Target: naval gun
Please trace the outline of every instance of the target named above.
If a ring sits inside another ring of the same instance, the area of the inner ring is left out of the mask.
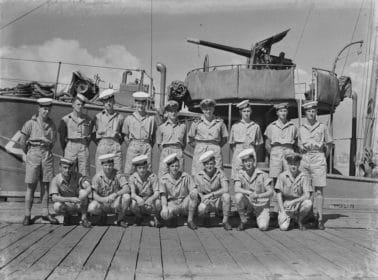
[[[195,44],[209,47],[233,53],[247,58],[247,67],[254,69],[274,69],[278,70],[283,69],[287,69],[292,68],[294,64],[292,60],[284,57],[286,53],[282,52],[277,56],[270,54],[272,45],[282,40],[286,36],[290,29],[284,31],[259,42],[255,43],[251,50],[240,48],[233,47],[207,41],[191,38],[187,38],[187,42]]]

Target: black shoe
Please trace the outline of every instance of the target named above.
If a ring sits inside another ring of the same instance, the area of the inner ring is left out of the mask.
[[[32,223],[32,221],[30,216],[25,216],[22,224],[25,226],[33,224]]]
[[[126,221],[120,220],[121,221],[117,221],[117,225],[121,227],[126,228],[128,227],[128,223]]]
[[[239,226],[237,228],[238,231],[244,231],[246,228],[246,223],[242,222],[240,222]]]
[[[167,223],[169,227],[177,227],[178,222],[177,217],[172,217],[174,218],[169,219]]]
[[[140,226],[142,224],[143,220],[143,218],[141,217],[136,216],[135,219],[135,225]]]
[[[49,215],[42,216],[42,220],[47,221],[51,222],[49,223],[51,224],[58,225],[59,223],[59,221],[55,218],[50,215],[52,214],[47,214]]]
[[[100,215],[100,216],[97,223],[98,226],[106,226],[107,224],[107,215],[105,214],[104,214]]]
[[[325,230],[325,228],[324,224],[322,220],[319,220],[318,223],[317,228],[320,230]]]
[[[85,228],[91,228],[92,224],[91,223],[88,219],[82,219],[80,222],[81,225]]]
[[[211,227],[211,222],[210,217],[206,216],[207,217],[203,217],[203,226],[206,227]]]
[[[232,230],[232,226],[228,223],[230,222],[224,222],[226,223],[221,223],[223,224],[223,228],[227,231]]]
[[[64,215],[63,221],[63,225],[65,226],[69,226],[72,225],[72,216],[70,215]]]
[[[159,219],[155,216],[152,220],[150,220],[149,224],[151,227],[160,228],[162,224],[161,223]]]
[[[196,230],[197,228],[196,224],[192,221],[189,221],[187,224],[188,227],[193,230]]]

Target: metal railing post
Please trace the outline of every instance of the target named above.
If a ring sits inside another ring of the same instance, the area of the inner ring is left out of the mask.
[[[54,99],[56,99],[58,86],[60,73],[61,67],[62,62],[60,60],[58,63],[58,68],[56,80],[54,95],[54,97],[53,95]]]

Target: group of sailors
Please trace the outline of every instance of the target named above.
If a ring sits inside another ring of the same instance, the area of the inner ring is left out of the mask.
[[[126,214],[131,211],[135,216],[135,224],[141,224],[143,215],[148,215],[150,226],[160,227],[165,220],[174,225],[179,215],[187,216],[187,226],[192,229],[198,228],[193,219],[196,213],[203,218],[204,225],[210,223],[209,213],[215,213],[223,216],[222,224],[225,230],[232,230],[229,219],[232,198],[229,189],[231,182],[234,187],[234,201],[241,220],[237,230],[244,230],[252,213],[260,230],[268,230],[270,218],[270,203],[275,193],[278,201],[278,223],[281,230],[288,230],[291,220],[297,221],[300,230],[307,229],[303,221],[313,210],[317,220],[317,228],[323,229],[323,190],[326,185],[326,158],[332,141],[328,128],[317,120],[317,101],[308,102],[303,105],[306,117],[300,127],[288,120],[288,103],[275,104],[278,119],[267,126],[265,132],[265,147],[270,156],[269,174],[257,168],[256,148],[264,143],[264,138],[259,125],[251,119],[252,109],[248,99],[236,105],[240,112],[241,120],[233,125],[229,134],[223,120],[213,115],[216,103],[213,99],[203,99],[200,104],[203,115],[188,128],[185,122],[178,121],[179,103],[169,100],[163,110],[167,120],[159,126],[156,117],[146,112],[148,93],[134,92],[135,112],[125,117],[114,109],[114,89],[107,89],[100,93],[99,97],[105,108],[92,119],[83,112],[84,105],[88,101],[84,95],[77,94],[72,103],[73,111],[61,119],[58,129],[49,117],[52,106],[52,99],[40,98],[38,113],[25,123],[13,142],[21,143],[23,150],[8,147],[8,151],[21,154],[26,164],[25,179],[26,186],[24,226],[32,223],[31,212],[36,185],[40,180],[43,213],[41,218],[57,225],[57,219],[49,213],[48,204],[51,195],[56,214],[64,215],[64,224],[71,224],[73,215],[81,213],[81,224],[85,227],[91,226],[87,213],[98,216],[98,224],[106,224],[107,213],[116,213],[116,224],[127,228]],[[221,147],[228,142],[233,152],[231,178],[227,178],[223,170]],[[64,156],[60,160],[60,173],[54,177],[52,148],[58,137],[58,133]],[[183,152],[187,143],[194,148],[191,175],[183,171],[184,161]],[[96,173],[90,181],[90,158],[89,145],[92,140],[97,144],[96,157]],[[151,166],[152,149],[155,144],[160,148],[159,174],[153,174]],[[122,157],[122,145],[125,141],[127,146],[126,157]]]

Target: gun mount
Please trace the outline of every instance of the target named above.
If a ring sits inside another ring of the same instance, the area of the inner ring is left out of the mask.
[[[285,57],[285,53],[281,52],[278,56],[270,55],[272,45],[282,40],[286,35],[290,29],[289,29],[256,43],[251,50],[241,48],[237,48],[229,46],[211,42],[202,40],[190,38],[187,39],[187,42],[195,44],[209,47],[233,53],[247,58],[247,62],[248,68],[257,69],[287,69],[291,68],[294,64],[292,60]]]

